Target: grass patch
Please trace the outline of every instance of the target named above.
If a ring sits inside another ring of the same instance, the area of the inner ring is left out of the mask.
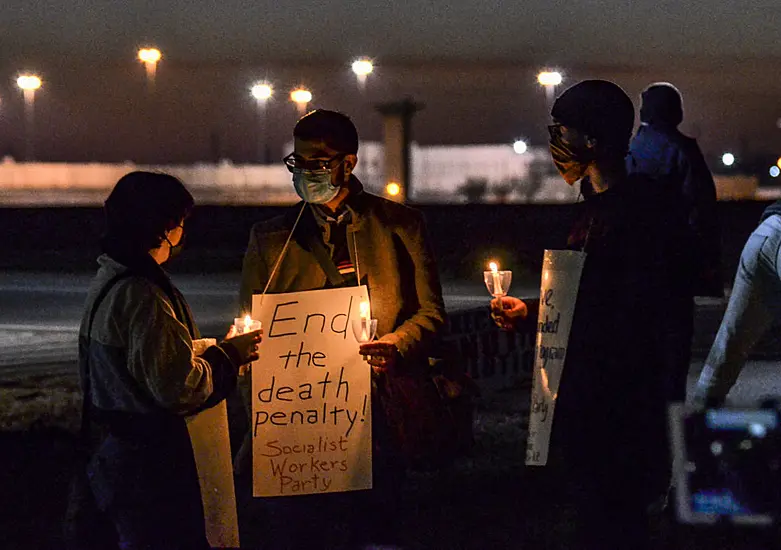
[[[81,394],[77,375],[53,375],[51,376],[37,376],[0,382],[0,410],[4,411],[0,419],[0,431],[20,432],[50,428],[58,428],[74,433],[78,430],[81,406]]]

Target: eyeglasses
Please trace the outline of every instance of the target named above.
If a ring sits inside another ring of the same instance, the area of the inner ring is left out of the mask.
[[[334,164],[341,161],[346,155],[344,154],[339,154],[329,159],[312,159],[310,160],[304,159],[294,153],[292,153],[283,158],[283,162],[287,168],[291,173],[302,170],[311,171],[316,171],[329,170],[333,169]]]
[[[552,124],[547,126],[549,133],[550,137],[554,139],[558,138],[562,138],[562,131],[561,129],[564,125],[558,123]]]

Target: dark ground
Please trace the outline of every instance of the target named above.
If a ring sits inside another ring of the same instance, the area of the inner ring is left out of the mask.
[[[556,504],[547,500],[544,480],[522,464],[525,419],[518,411],[518,401],[528,395],[523,388],[515,388],[487,397],[479,403],[475,423],[477,441],[472,458],[461,459],[454,467],[440,472],[411,474],[405,489],[404,512],[398,530],[406,549],[541,549],[536,540],[542,530],[552,528],[540,520],[540,511]],[[0,432],[2,505],[0,512],[0,547],[9,550],[62,548],[59,538],[59,522],[64,509],[66,489],[73,462],[72,434],[66,430],[42,426],[22,432]],[[722,549],[744,550],[770,547],[765,534],[747,531],[731,531],[720,529],[692,529],[674,525],[669,516],[654,519],[655,549],[709,550]]]

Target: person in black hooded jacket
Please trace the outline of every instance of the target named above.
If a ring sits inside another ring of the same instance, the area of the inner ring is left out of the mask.
[[[558,517],[560,535],[562,547],[587,549],[642,548],[648,541],[647,507],[665,493],[669,479],[666,431],[666,364],[664,360],[665,327],[668,303],[689,292],[691,273],[682,249],[686,217],[668,186],[659,186],[644,175],[627,175],[624,161],[635,117],[632,102],[621,88],[608,81],[588,80],[569,88],[558,98],[552,110],[553,124],[549,127],[551,156],[562,177],[571,185],[579,181],[584,201],[578,204],[566,247],[586,253],[555,410],[548,463],[541,471],[547,491],[569,512]],[[529,306],[517,298],[507,297],[492,302],[493,315],[498,325],[510,329],[530,315]]]

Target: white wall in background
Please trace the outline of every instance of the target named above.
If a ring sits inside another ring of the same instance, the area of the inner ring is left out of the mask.
[[[189,187],[200,204],[284,204],[296,201],[290,174],[282,164],[268,165],[235,165],[228,161],[212,164],[152,166],[135,164],[17,163],[7,157],[0,162],[0,205],[17,205],[100,204],[120,177],[134,170],[164,171],[178,177]],[[413,144],[411,149],[412,171],[412,199],[428,202],[466,202],[466,196],[461,189],[469,179],[485,181],[484,202],[497,202],[496,190],[511,181],[515,187],[505,199],[509,202],[572,202],[578,194],[555,175],[546,148],[530,148],[524,155],[515,153],[511,144],[464,146],[420,146]],[[371,192],[383,194],[385,185],[383,144],[376,142],[362,142],[356,174]]]

